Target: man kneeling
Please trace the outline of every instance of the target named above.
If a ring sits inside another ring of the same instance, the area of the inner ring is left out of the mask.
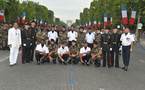
[[[84,43],[83,47],[80,49],[80,60],[82,64],[84,64],[89,65],[90,63],[91,53],[90,55],[91,49],[92,48],[88,47],[87,43]]]
[[[57,51],[59,59],[58,58],[59,63],[63,64],[61,63],[66,64],[67,64],[69,56],[70,52],[69,54],[69,49],[67,45],[66,47],[64,43],[62,43],[58,49]]]
[[[49,52],[48,48],[45,43],[45,40],[42,40],[40,44],[37,45],[35,51],[35,56],[37,61],[37,65],[38,64],[46,62],[49,62],[49,55],[48,57]]]

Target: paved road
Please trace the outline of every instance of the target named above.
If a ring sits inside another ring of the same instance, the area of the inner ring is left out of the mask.
[[[120,69],[110,68],[112,69],[102,68],[97,68],[92,65],[93,66],[86,67],[88,66],[76,65],[66,65],[68,66],[60,65],[55,65],[49,64],[37,66],[35,63],[22,65],[22,64],[16,65],[18,66],[10,67],[8,65],[8,60],[6,60],[2,62],[0,62],[0,90],[145,90],[145,49],[143,49],[140,45],[136,45],[138,46],[133,50],[131,60],[131,64],[128,72],[125,72]],[[121,59],[120,62],[121,64]]]

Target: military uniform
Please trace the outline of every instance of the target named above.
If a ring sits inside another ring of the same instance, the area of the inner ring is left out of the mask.
[[[120,39],[120,37],[121,35],[117,33],[112,33],[111,36],[111,40],[110,38],[111,42],[111,49],[112,47],[111,56],[111,66],[114,66],[115,63],[115,67],[119,67],[119,49],[121,44]],[[114,56],[115,56],[115,57],[114,58]]]
[[[101,63],[100,60],[101,62],[101,56],[102,52],[99,52],[102,50],[100,48],[96,46],[97,47],[93,47],[91,51],[91,55],[92,59],[94,62],[94,64],[98,67],[100,67]]]
[[[22,30],[21,36],[22,38],[22,61],[23,65],[25,63],[30,63],[31,57],[31,51],[32,43],[32,39],[31,30],[24,30],[26,29]]]
[[[79,63],[79,54],[78,56],[79,51],[79,47],[76,45],[71,45],[70,48],[70,59],[69,63],[71,63],[75,64]]]
[[[96,33],[95,38],[95,42],[99,48],[101,45],[101,33]]]
[[[56,64],[56,60],[58,56],[57,54],[57,50],[58,46],[55,44],[49,44],[48,47],[49,47],[49,51],[50,51],[49,55],[54,64]]]
[[[109,33],[105,33],[101,35],[101,45],[103,57],[103,67],[106,67],[106,61],[109,68],[110,66],[110,34]]]
[[[0,49],[2,49],[2,29],[0,27]]]
[[[8,33],[7,29],[3,29],[5,30],[2,30],[2,48],[4,49],[8,48],[7,42],[8,38],[6,37],[8,37]]]
[[[60,31],[59,36],[59,43],[66,42],[67,40],[67,35],[65,31]]]
[[[78,43],[80,48],[81,47],[83,42],[84,42],[85,37],[85,33],[83,32],[79,32],[78,39]]]

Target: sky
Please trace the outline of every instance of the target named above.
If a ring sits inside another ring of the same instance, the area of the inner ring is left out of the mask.
[[[66,22],[67,20],[71,20],[76,21],[74,20],[79,18],[80,11],[81,12],[82,12],[84,8],[89,7],[90,7],[90,5],[91,1],[94,1],[92,0],[30,0],[33,1],[38,2],[43,5],[44,5],[50,10],[54,11],[55,17],[58,17],[62,20]]]

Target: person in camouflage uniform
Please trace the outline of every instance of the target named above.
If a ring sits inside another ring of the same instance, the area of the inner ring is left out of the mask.
[[[63,42],[67,42],[67,33],[66,32],[68,31],[65,30],[63,30],[59,32],[59,44]]]
[[[52,39],[49,44],[48,47],[50,52],[49,55],[50,61],[54,62],[52,63],[55,64],[57,63],[56,60],[58,56],[57,53],[57,49],[58,47],[53,39]]]
[[[0,26],[0,49],[2,49],[2,26]]]
[[[102,55],[101,49],[96,43],[96,41],[93,45],[93,47],[91,51],[91,58],[93,61],[95,66],[100,67],[101,63],[100,60],[101,62],[101,53]]]
[[[2,48],[5,49],[3,50],[8,49],[7,40],[8,42],[8,28],[9,30],[8,24],[4,24],[2,28]]]
[[[39,30],[36,34],[36,37],[37,43],[40,43],[42,39],[45,40],[47,39],[47,34],[45,30],[44,30],[42,26],[40,30],[39,28]]]
[[[76,40],[75,42],[73,39],[72,44],[69,49],[70,49],[70,58],[69,63],[72,64],[70,63],[77,64],[79,63],[79,47],[77,43],[76,44]]]
[[[78,42],[76,42],[80,45],[78,46],[81,47],[83,42],[84,42],[86,32],[85,34],[84,29],[85,28],[81,27],[80,28],[78,36]]]
[[[95,40],[95,44],[96,43],[99,48],[101,44],[101,34],[99,30],[96,30]]]

